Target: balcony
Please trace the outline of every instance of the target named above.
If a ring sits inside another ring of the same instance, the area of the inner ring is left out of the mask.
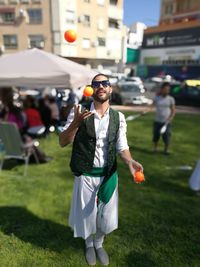
[[[123,18],[123,9],[113,5],[110,5],[108,8],[108,17],[111,18],[119,20],[122,20]]]

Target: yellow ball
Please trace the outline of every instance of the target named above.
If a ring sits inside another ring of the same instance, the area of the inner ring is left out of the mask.
[[[83,95],[87,97],[89,97],[93,95],[93,88],[90,86],[86,86],[83,92]]]

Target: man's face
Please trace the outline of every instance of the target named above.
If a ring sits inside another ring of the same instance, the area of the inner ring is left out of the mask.
[[[169,94],[170,90],[170,86],[166,85],[168,86],[166,86],[161,89],[161,93],[163,96],[167,96]]]
[[[99,77],[98,75],[92,83],[92,87],[94,91],[93,96],[94,100],[98,102],[103,103],[109,100],[110,96],[112,92],[112,89],[109,81],[106,76],[101,75]]]

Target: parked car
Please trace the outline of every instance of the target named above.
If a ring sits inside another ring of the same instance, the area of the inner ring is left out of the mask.
[[[122,81],[124,82],[119,82],[116,87],[113,88],[113,95],[111,103],[126,105],[127,104],[133,104],[133,99],[134,101],[135,97],[142,96],[144,95],[144,91],[137,85],[130,81]]]
[[[136,96],[133,100],[133,104],[136,105],[151,105],[153,104],[153,100],[149,98],[145,97],[147,96],[142,95],[140,96]]]
[[[200,81],[198,81],[198,83],[193,82],[190,80],[187,82],[186,80],[184,83],[180,84],[171,85],[170,95],[171,95],[175,98],[177,106],[178,105],[198,106],[200,106]]]
[[[159,77],[154,77],[150,78],[147,78],[144,82],[144,86],[147,91],[154,92],[158,90],[158,89],[161,85],[163,81],[163,79]]]
[[[136,76],[131,76],[133,77],[127,77],[122,79],[122,81],[131,82],[139,87],[140,87],[142,93],[146,92],[145,91],[145,88],[143,82],[141,78]]]

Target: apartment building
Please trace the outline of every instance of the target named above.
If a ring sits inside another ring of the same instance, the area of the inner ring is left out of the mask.
[[[122,23],[123,15],[123,0],[0,0],[0,48],[2,53],[7,54],[35,47],[42,49],[73,60],[80,63],[89,65],[94,68],[118,63],[122,56],[122,40],[123,36],[126,32]],[[64,38],[64,32],[69,29],[74,29],[77,33],[77,40],[73,43],[68,43]]]
[[[123,0],[73,0],[75,1],[67,0],[66,1],[60,0],[51,0],[52,12],[51,16],[52,20],[53,48],[53,52],[64,57],[71,59],[83,64],[87,64],[94,68],[101,66],[111,65],[119,62],[122,56],[122,38],[125,33],[122,22],[123,16]],[[69,29],[74,29],[77,33],[77,40],[73,43],[67,43],[64,39],[64,32]]]
[[[36,47],[48,51],[52,51],[51,23],[50,12],[50,5],[49,0],[0,0],[0,52],[5,54],[12,53],[30,48]]]
[[[160,19],[160,25],[171,23],[193,21],[199,19],[200,19],[200,1],[198,0],[162,0],[161,6]]]

